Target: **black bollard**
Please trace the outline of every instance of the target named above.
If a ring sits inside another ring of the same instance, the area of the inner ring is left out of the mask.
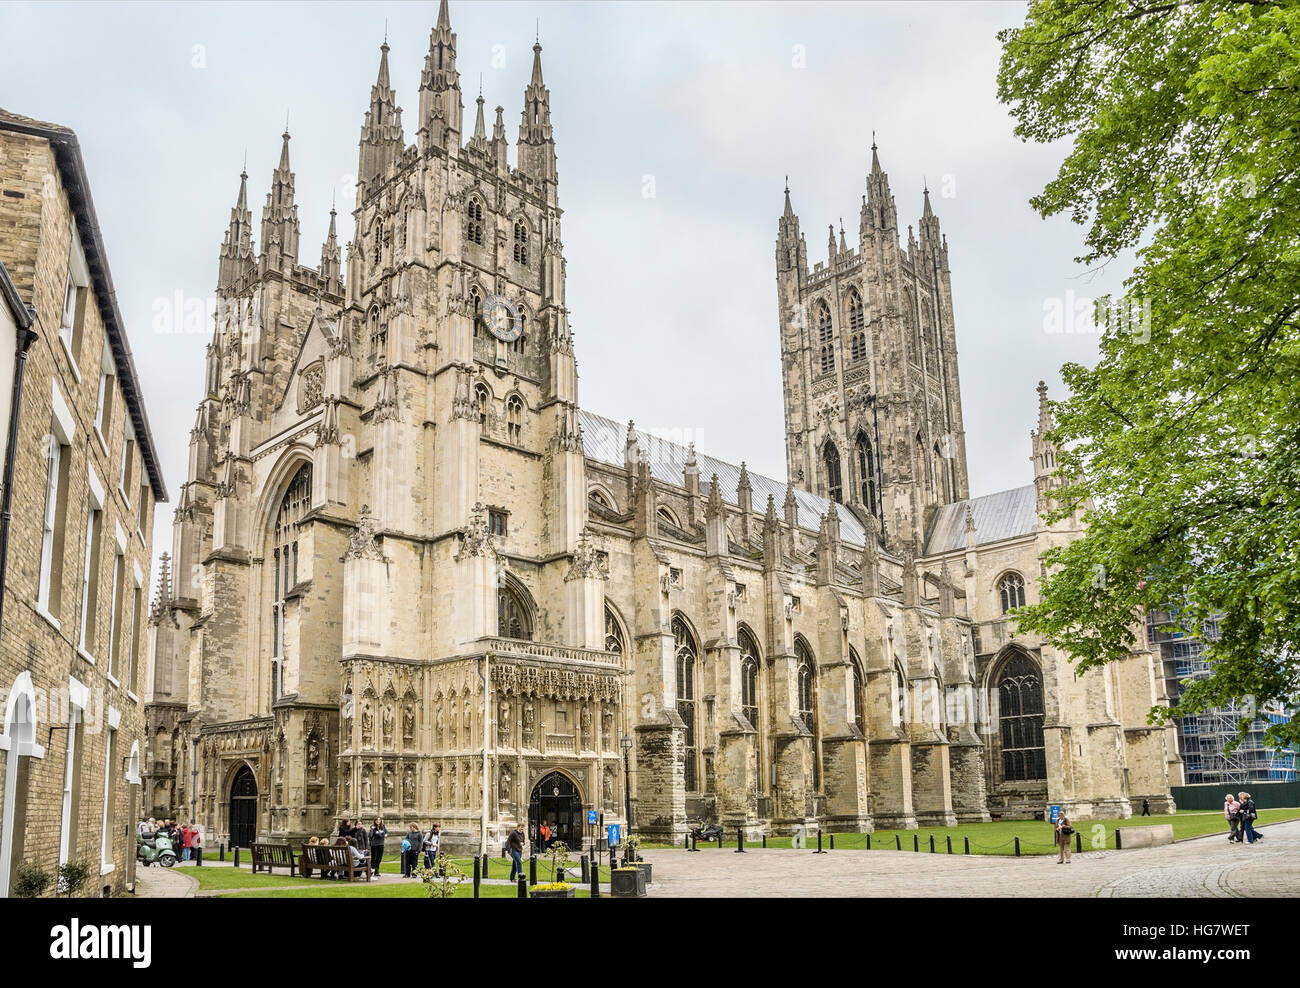
[[[952,840],[951,835],[947,835],[946,840],[947,852],[950,856],[952,853]]]
[[[901,851],[901,835],[896,834],[896,850]]]
[[[503,860],[507,858],[507,848],[505,843],[503,842],[501,849],[501,857]]]
[[[1020,840],[1017,835],[1014,839],[1014,851],[1016,857],[1021,856]]]
[[[193,847],[194,855],[194,862],[196,867],[202,866],[202,846]]]
[[[525,899],[528,897],[527,890],[527,882],[525,876],[520,874],[517,881],[517,898],[521,899]]]
[[[929,850],[932,855],[935,851],[935,845],[934,836],[932,833],[929,837]]]
[[[744,853],[744,836],[743,827],[737,826],[737,850],[733,853]]]
[[[866,850],[871,851],[871,835],[869,832],[866,836]]]
[[[585,884],[589,882],[590,878],[590,865],[588,856],[584,854],[580,857],[582,881]]]
[[[473,882],[473,898],[477,900],[480,896],[481,872],[481,860],[476,856],[474,861]]]
[[[482,862],[481,871],[483,878],[487,878],[489,871],[489,858],[487,852],[485,851],[482,856]]]
[[[234,853],[233,868],[240,868],[240,849],[237,845],[234,849]]]
[[[964,854],[969,856],[970,852],[970,843],[969,836],[964,836]]]
[[[600,898],[599,879],[599,864],[597,863],[591,867],[589,879],[590,883],[590,898]]]
[[[835,838],[833,832],[829,836],[829,846],[830,850],[835,850]]]
[[[530,856],[529,884],[535,886],[537,883],[537,858],[535,854]]]
[[[914,852],[919,852],[919,835],[914,833]]]
[[[822,843],[822,832],[819,828],[817,836],[817,850],[813,853],[820,854],[827,853],[823,850]]]
[[[684,837],[684,846],[686,850],[691,850],[692,840],[692,835],[688,832]]]
[[[762,848],[765,849],[767,848],[767,836],[765,832],[762,836]]]
[[[219,845],[219,861],[224,863],[225,859],[226,845],[223,843]]]
[[[720,850],[723,846],[723,831],[719,830],[717,837],[717,845]]]
[[[697,842],[695,836],[691,835],[689,839],[690,847],[687,849],[692,852],[698,852]]]
[[[1076,831],[1076,850],[1078,853],[1082,853],[1082,841],[1081,832]]]

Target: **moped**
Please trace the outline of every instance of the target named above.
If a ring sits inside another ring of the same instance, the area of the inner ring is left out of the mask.
[[[137,837],[137,859],[146,866],[155,862],[164,867],[171,867],[175,865],[177,860],[170,838],[164,832],[160,832],[150,838],[140,833]]]

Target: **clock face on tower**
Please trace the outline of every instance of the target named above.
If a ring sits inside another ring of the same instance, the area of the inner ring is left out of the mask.
[[[509,299],[502,295],[490,295],[483,302],[481,308],[481,318],[488,330],[499,340],[505,343],[513,343],[522,335],[523,321],[518,309]]]

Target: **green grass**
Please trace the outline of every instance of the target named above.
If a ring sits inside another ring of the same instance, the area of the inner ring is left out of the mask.
[[[488,872],[485,878],[508,880],[510,875],[511,859],[489,856],[488,861]],[[539,881],[551,881],[552,869],[549,859],[539,857],[537,867]],[[381,862],[380,873],[384,875],[401,875],[400,860],[385,860]],[[473,857],[455,857],[451,859],[468,877],[472,878],[473,870]],[[581,869],[578,856],[571,854],[568,874],[581,877]],[[599,881],[607,884],[610,880],[608,864],[601,864],[599,868]],[[528,868],[528,860],[525,856],[524,867]]]
[[[186,866],[181,869],[188,876],[197,880],[202,891],[209,891],[229,889],[245,889],[268,888],[292,882],[298,883],[306,881],[299,877],[290,878],[283,869],[277,869],[275,873],[270,875],[263,872],[254,875],[247,865],[237,869],[232,867],[196,867]]]
[[[921,853],[929,853],[929,837],[934,836],[936,853],[947,853],[946,837],[952,836],[953,854],[963,854],[965,838],[970,837],[970,854],[1015,855],[1015,837],[1020,837],[1021,855],[1056,854],[1052,825],[1043,821],[1005,821],[913,830],[885,830],[870,834],[872,850],[896,850],[901,843],[901,851],[912,853],[915,845]],[[1115,828],[1168,824],[1173,824],[1175,840],[1227,832],[1226,822],[1217,811],[1182,811],[1172,815],[1137,817],[1127,820],[1075,821],[1075,830],[1083,834],[1083,851],[1115,848]],[[1257,827],[1300,818],[1300,808],[1260,810]],[[835,834],[835,850],[861,850],[866,848],[868,834]],[[768,848],[791,848],[791,837],[769,837]],[[723,843],[723,849],[734,851],[736,845],[733,832]],[[717,842],[697,845],[701,851],[718,849]],[[761,850],[761,845],[747,840],[746,850]],[[806,850],[816,849],[816,837],[805,843]],[[646,844],[646,848],[666,848],[664,844]],[[829,850],[829,841],[823,837],[823,847]]]

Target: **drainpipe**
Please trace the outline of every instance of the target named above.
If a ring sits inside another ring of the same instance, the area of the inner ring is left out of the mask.
[[[18,327],[13,388],[11,402],[8,435],[3,471],[3,494],[0,503],[0,628],[3,628],[3,614],[7,569],[7,560],[11,518],[11,499],[25,367],[28,351],[38,334],[29,327],[36,319],[35,310],[30,305],[26,307],[28,325]]]
[[[483,656],[480,672],[484,697],[484,709],[482,719],[483,729],[482,780],[482,804],[479,858],[485,857],[487,850],[488,808],[489,784],[489,725],[491,705],[488,682],[488,670],[489,656],[486,651]]]

